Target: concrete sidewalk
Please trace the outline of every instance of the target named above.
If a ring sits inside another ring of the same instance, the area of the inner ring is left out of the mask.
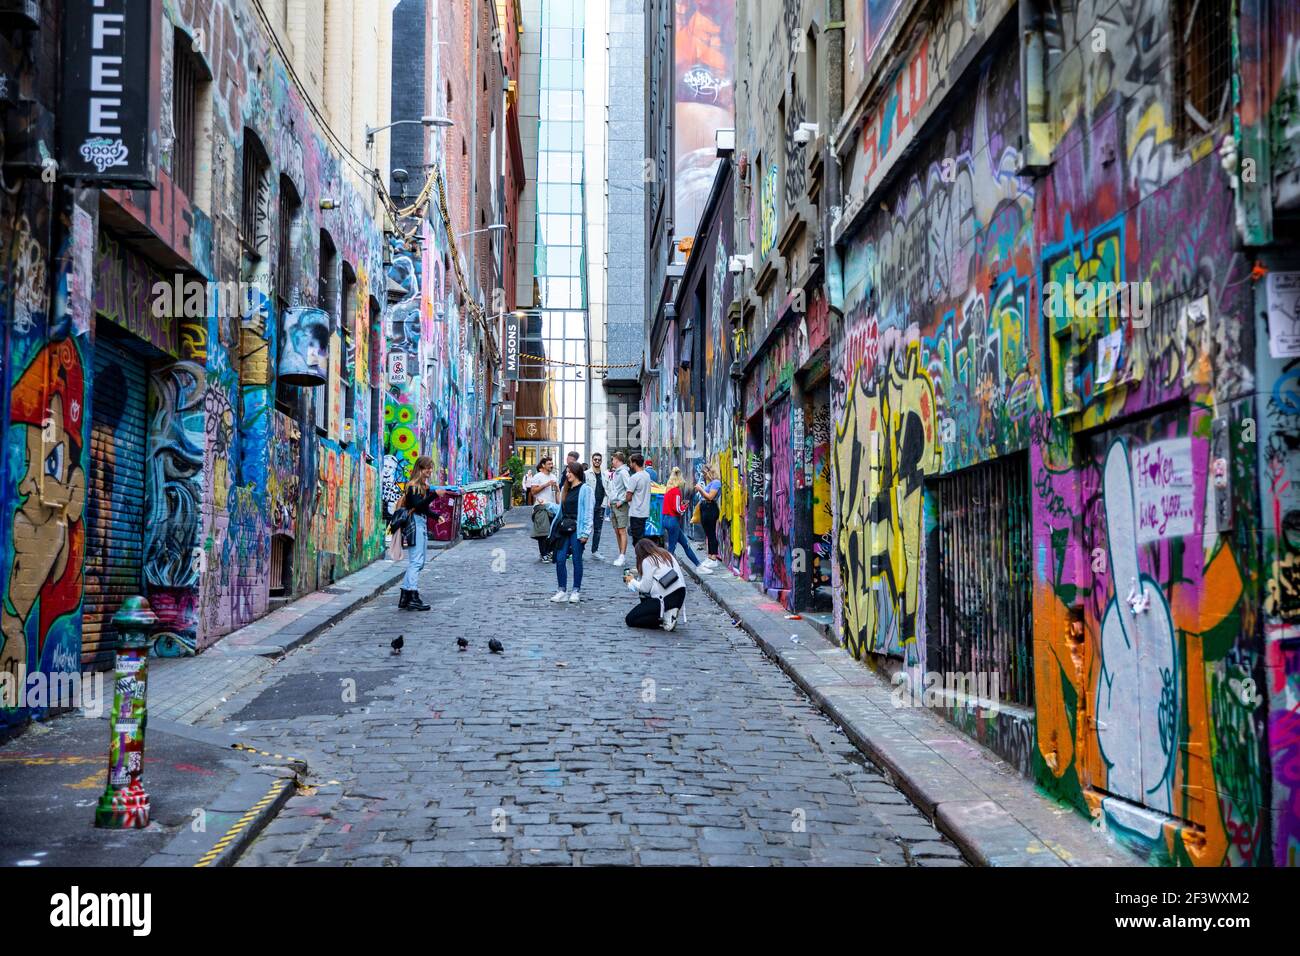
[[[975,864],[1001,866],[1141,866],[1142,861],[1092,827],[1074,811],[1048,800],[1010,766],[928,709],[894,707],[891,686],[829,640],[817,623],[785,619],[788,612],[755,587],[719,567],[713,575],[699,576],[688,563],[683,564],[703,590],[727,611],[818,705],[931,819]]]
[[[295,792],[297,774],[306,771],[302,762],[236,746],[228,734],[205,731],[149,717],[142,780],[150,799],[150,824],[139,830],[107,830],[94,827],[95,806],[106,786],[109,737],[108,714],[93,719],[70,713],[29,726],[23,734],[0,746],[0,815],[7,823],[0,830],[0,865],[24,867],[228,866]]]

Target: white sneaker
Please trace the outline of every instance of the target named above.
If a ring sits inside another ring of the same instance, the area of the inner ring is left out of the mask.
[[[575,590],[569,595],[568,599],[569,603],[580,603],[580,598],[579,591]]]
[[[602,556],[598,552],[594,551],[590,553],[590,557],[595,560],[604,560]]]
[[[718,567],[719,562],[714,559],[710,558],[706,558],[706,560],[702,562],[702,565],[710,568],[711,569]]]
[[[712,568],[708,564],[702,563],[694,568],[698,574],[705,575],[710,575],[714,573]]]
[[[552,603],[562,603],[567,601],[568,597],[565,591],[559,589],[554,596],[550,599]]]
[[[673,631],[676,626],[679,614],[679,609],[675,608],[670,608],[665,613],[664,619],[661,626],[665,631]]]
[[[612,563],[614,567],[619,567],[623,566],[626,562],[625,555],[621,553],[618,558]]]

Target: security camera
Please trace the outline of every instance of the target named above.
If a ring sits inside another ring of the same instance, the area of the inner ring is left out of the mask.
[[[797,129],[793,132],[793,141],[798,144],[807,144],[818,135],[818,124],[814,123],[801,123]]]
[[[752,254],[734,255],[729,258],[728,270],[730,274],[735,275],[740,274],[747,269],[752,269]]]

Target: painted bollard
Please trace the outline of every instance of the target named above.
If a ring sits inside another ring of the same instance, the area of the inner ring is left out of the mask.
[[[113,619],[119,638],[116,650],[115,689],[110,719],[110,744],[107,786],[98,803],[95,819],[96,827],[115,829],[145,828],[149,824],[150,802],[142,782],[145,730],[147,715],[146,689],[150,633],[157,620],[146,599],[140,596],[132,596],[125,601]]]

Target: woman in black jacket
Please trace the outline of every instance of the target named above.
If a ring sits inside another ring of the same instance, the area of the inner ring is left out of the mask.
[[[409,516],[406,523],[394,529],[394,533],[403,533],[405,539],[413,537],[409,545],[408,565],[402,586],[398,609],[416,611],[430,610],[432,606],[422,601],[418,589],[418,576],[425,566],[427,549],[427,524],[430,506],[436,498],[445,497],[452,492],[429,488],[429,483],[433,470],[433,460],[428,456],[422,456],[417,459],[406,485],[405,492],[398,504],[400,508],[405,509]],[[412,525],[414,534],[410,535],[406,529]]]

